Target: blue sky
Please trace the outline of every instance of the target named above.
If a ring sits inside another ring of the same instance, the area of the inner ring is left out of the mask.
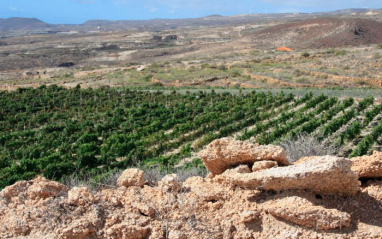
[[[348,8],[382,8],[382,0],[236,0],[232,1],[228,0],[0,0],[0,18],[17,17],[34,17],[49,23],[81,23],[91,19],[124,20],[153,19],[156,18],[190,18],[201,17],[213,14],[228,15],[255,13],[305,12],[329,11]]]

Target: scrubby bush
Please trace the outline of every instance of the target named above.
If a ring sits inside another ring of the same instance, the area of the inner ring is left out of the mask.
[[[224,71],[228,69],[225,65],[221,65],[217,68],[220,70]]]
[[[291,139],[286,139],[282,140],[279,144],[281,146],[285,149],[287,156],[288,162],[292,163],[298,160],[303,157],[312,156],[334,155],[339,152],[339,147],[330,144],[324,141],[321,141],[317,138],[311,135],[304,133],[302,133]]]
[[[67,163],[62,163],[55,165],[50,165],[44,174],[46,178],[57,180],[61,178],[60,182],[70,188],[78,186],[86,186],[95,190],[105,187],[117,187],[117,181],[124,170],[118,169],[107,171],[103,170],[86,173],[73,173],[75,170],[74,166]],[[153,186],[158,184],[161,179],[167,175],[173,173],[177,174],[177,176],[180,182],[185,182],[189,177],[197,176],[206,177],[207,171],[202,163],[200,159],[195,159],[190,163],[176,169],[171,168],[151,167],[137,165],[134,167],[144,171],[144,182]]]
[[[163,87],[164,86],[163,83],[159,82],[153,82],[153,84],[152,82],[150,86],[155,87]]]
[[[338,56],[343,56],[347,54],[347,51],[345,50],[339,50],[335,52],[335,55]]]
[[[301,56],[306,58],[309,57],[310,57],[310,53],[306,52],[303,52],[301,55]]]

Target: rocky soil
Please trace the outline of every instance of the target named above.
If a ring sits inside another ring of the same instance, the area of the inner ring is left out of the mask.
[[[305,158],[291,165],[286,166],[285,153],[280,148],[273,146],[262,146],[225,139],[213,141],[200,155],[211,173],[205,178],[193,176],[182,183],[175,174],[168,175],[154,185],[143,181],[143,172],[138,169],[127,169],[118,180],[117,187],[107,186],[97,191],[82,186],[69,188],[61,184],[38,177],[30,181],[21,181],[2,190],[0,194],[0,238],[126,238],[130,239],[147,238],[300,238],[380,238],[382,234],[382,180],[382,154],[376,151],[373,155],[350,159],[331,156],[322,156]]]
[[[36,35],[18,36],[0,39],[0,90],[15,90],[19,87],[38,87],[43,84],[50,85],[55,84],[70,88],[80,84],[85,88],[132,86],[201,87],[280,88],[328,88],[337,87],[346,88],[381,87],[381,51],[380,46],[382,35],[382,10],[375,15],[329,16],[305,15],[273,19],[266,18],[229,25],[172,29],[163,32],[134,30],[91,32],[66,35]],[[274,51],[283,46],[293,49],[293,52]],[[137,71],[142,65],[146,66],[144,70]]]
[[[355,46],[364,45],[372,43],[379,44],[382,36],[382,23],[368,19],[336,18],[316,18],[307,20],[290,23],[282,24],[272,27],[267,28],[255,33],[252,38],[253,42],[260,45],[270,45],[274,46],[287,45],[294,48],[327,48],[349,46]]]

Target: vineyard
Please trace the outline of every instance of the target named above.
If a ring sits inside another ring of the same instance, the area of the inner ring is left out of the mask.
[[[183,160],[194,155],[212,140],[228,136],[243,140],[248,140],[262,144],[277,144],[285,138],[292,138],[303,132],[315,135],[319,139],[343,146],[340,154],[351,157],[367,154],[382,146],[382,105],[376,102],[372,96],[357,101],[352,98],[341,99],[309,93],[302,97],[281,93],[274,94],[254,91],[235,95],[229,93],[201,92],[180,94],[175,91],[166,95],[164,92],[133,91],[127,88],[69,89],[53,85],[37,88],[19,89],[12,92],[0,91],[0,189],[19,180],[30,179],[37,175],[42,175],[50,179],[59,180],[68,175],[86,173],[100,175],[133,165],[140,164],[150,167],[155,166],[172,168]]]

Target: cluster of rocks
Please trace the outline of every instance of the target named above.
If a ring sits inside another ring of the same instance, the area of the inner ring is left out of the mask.
[[[144,183],[144,172],[138,169],[126,169],[117,181],[117,187],[108,187],[95,191],[83,186],[68,188],[62,184],[39,177],[29,181],[21,181],[2,190],[0,194],[0,238],[124,238],[128,239],[149,238],[170,238],[175,239],[198,238],[369,238],[378,238],[382,233],[382,182],[376,178],[382,178],[382,153],[376,152],[371,156],[366,156],[350,159],[332,156],[320,156],[303,158],[293,164],[288,163],[284,149],[272,145],[264,146],[224,138],[213,142],[200,154],[206,167],[211,173],[205,177],[192,177],[183,182],[174,174],[167,175],[158,182],[157,186],[150,186]],[[364,179],[362,185],[359,179]]]
[[[228,138],[222,139],[213,141],[201,154],[204,163],[208,170],[213,174],[212,177],[219,175],[217,180],[229,182],[234,185],[249,189],[277,190],[276,191],[295,189],[293,190],[300,190],[304,189],[319,193],[338,195],[355,195],[358,191],[358,175],[351,170],[352,163],[349,159],[332,156],[321,156],[302,159],[290,166],[283,147],[270,145],[262,146],[241,141],[232,140]],[[237,170],[228,170],[237,165],[247,166],[248,168],[248,173],[242,173]]]

